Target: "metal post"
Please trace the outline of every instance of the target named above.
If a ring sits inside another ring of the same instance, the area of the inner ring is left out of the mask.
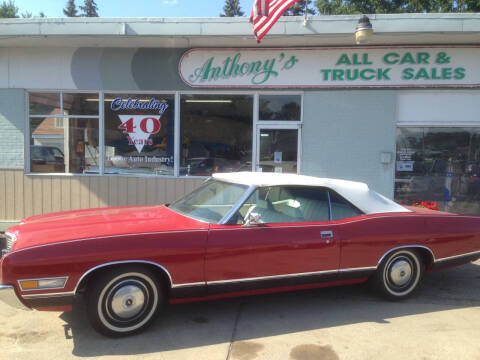
[[[304,26],[308,25],[307,24],[308,8],[308,0],[305,0],[305,4],[304,17]]]

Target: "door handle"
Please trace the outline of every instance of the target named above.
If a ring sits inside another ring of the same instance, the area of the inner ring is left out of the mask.
[[[333,232],[331,231],[321,231],[321,233],[320,234],[322,239],[325,238],[333,238]]]

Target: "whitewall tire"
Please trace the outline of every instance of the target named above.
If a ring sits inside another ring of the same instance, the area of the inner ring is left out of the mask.
[[[87,290],[87,310],[90,321],[95,329],[104,335],[116,337],[128,335],[142,331],[152,323],[161,306],[164,302],[165,296],[158,277],[152,272],[145,268],[132,266],[111,269],[94,279],[93,283]]]
[[[424,270],[424,265],[417,251],[409,249],[399,249],[389,254],[379,266],[373,280],[374,285],[377,291],[383,296],[389,299],[396,300],[400,300],[408,297],[414,293],[418,286],[423,276]]]

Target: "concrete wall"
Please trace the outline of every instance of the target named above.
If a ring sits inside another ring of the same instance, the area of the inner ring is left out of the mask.
[[[23,89],[0,89],[0,169],[24,169],[24,135],[25,113],[25,98]]]
[[[367,182],[371,188],[392,199],[393,197],[395,136],[395,118],[396,96],[395,91],[385,90],[349,90],[343,91],[328,90],[306,92],[304,96],[304,123],[302,135],[302,174],[336,178]],[[384,165],[380,162],[381,152],[387,152],[392,154],[392,160],[390,164]]]

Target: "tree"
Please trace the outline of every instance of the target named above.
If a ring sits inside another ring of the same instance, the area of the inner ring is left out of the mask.
[[[18,12],[18,8],[15,4],[13,0],[9,0],[9,2],[3,1],[0,5],[0,18],[17,18],[19,17]]]
[[[22,19],[23,18],[45,18],[46,16],[43,11],[40,12],[38,16],[33,16],[32,12],[26,11],[21,14]]]
[[[308,8],[307,10],[309,15],[313,15],[316,13],[314,9],[312,9],[312,0],[301,0],[296,3],[287,9],[283,15],[286,16],[304,16],[305,14],[305,10],[306,4],[307,2]]]
[[[480,12],[480,0],[316,0],[315,4],[320,14],[325,15],[356,14],[396,13],[426,13],[435,12],[439,13],[454,12]]]
[[[98,17],[98,8],[95,2],[95,0],[84,0],[84,5],[82,6],[80,6],[80,8],[82,11],[82,12],[81,16],[86,17]]]
[[[224,13],[219,15],[222,17],[227,17],[244,16],[244,12],[241,9],[239,4],[239,0],[226,0],[223,9]]]
[[[64,15],[68,17],[77,17],[77,10],[75,2],[75,0],[68,0],[66,6],[63,10]]]

